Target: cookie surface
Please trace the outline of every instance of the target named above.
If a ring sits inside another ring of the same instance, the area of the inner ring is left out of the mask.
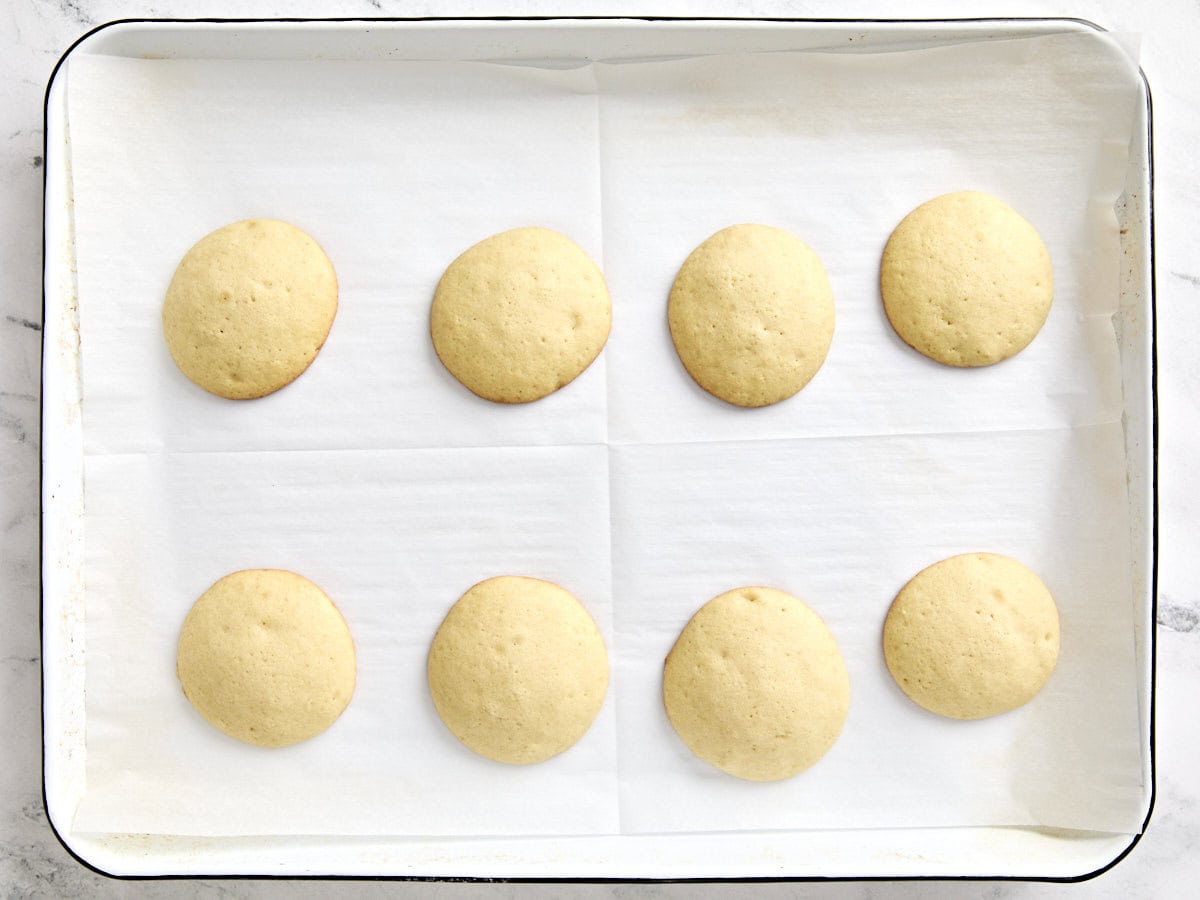
[[[971,553],[950,557],[922,570],[901,589],[888,612],[882,634],[886,665],[899,686],[915,703],[939,715],[957,719],[979,719],[1003,713],[1027,703],[1042,689],[1056,666],[1060,644],[1059,615],[1050,591],[1036,574],[1014,559],[995,553]]]
[[[427,670],[430,693],[439,716],[456,738],[476,753],[499,762],[519,764],[539,763],[569,749],[585,734],[603,705],[608,683],[608,660],[602,636],[585,607],[564,588],[546,581],[518,576],[499,576],[474,585],[455,603],[436,633],[428,655]]]
[[[983,192],[963,191],[936,197],[909,213],[893,231],[883,253],[880,276],[881,295],[887,316],[900,339],[926,356],[950,366],[971,367],[991,365],[1015,355],[1033,340],[1047,319],[1053,300],[1053,274],[1049,253],[1035,228],[1004,202]]]
[[[723,594],[706,603],[686,625],[664,663],[663,700],[672,726],[695,755],[739,779],[769,781],[790,778],[817,762],[834,744],[842,729],[849,707],[849,678],[836,641],[821,619],[800,600],[782,591],[761,587],[743,587]]]
[[[170,353],[180,370],[193,382],[211,393],[230,399],[253,399],[272,393],[297,379],[313,362],[330,332],[338,306],[338,286],[333,266],[319,245],[307,233],[285,222],[269,219],[250,219],[229,224],[204,237],[184,254],[168,288],[162,311],[163,330]]]
[[[835,310],[831,288],[819,257],[799,239],[780,229],[758,224],[744,224],[727,227],[708,238],[688,256],[677,275],[669,295],[668,322],[677,354],[690,376],[706,391],[732,404],[747,407],[767,406],[793,396],[811,380],[826,359],[834,331]]]
[[[328,729],[346,708],[354,692],[356,679],[356,655],[349,629],[336,607],[314,583],[295,573],[282,570],[242,570],[223,577],[195,601],[182,626],[177,649],[177,674],[185,696],[203,717],[224,733],[241,741],[265,747],[281,747],[307,740]]]
[[[561,234],[544,228],[530,227],[502,232],[473,245],[450,264],[437,285],[430,313],[431,338],[438,357],[452,375],[476,395],[495,402],[520,403],[541,399],[570,383],[594,361],[606,343],[612,325],[612,304],[601,270],[580,247]]]

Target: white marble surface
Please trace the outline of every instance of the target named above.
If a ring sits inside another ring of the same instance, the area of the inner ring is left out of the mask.
[[[342,883],[332,887],[348,896],[741,897],[821,896],[865,898],[878,896],[1029,897],[1071,891],[1091,897],[1162,897],[1191,895],[1200,876],[1200,765],[1200,720],[1190,688],[1200,681],[1200,569],[1193,550],[1200,541],[1200,472],[1193,462],[1200,448],[1200,372],[1194,347],[1200,328],[1200,204],[1200,80],[1195,71],[1195,46],[1200,37],[1200,0],[1011,2],[966,5],[943,0],[903,3],[864,0],[797,2],[762,0],[672,2],[404,2],[400,0],[211,0],[207,2],[117,2],[113,0],[9,0],[0,7],[0,159],[4,189],[0,199],[0,693],[0,897],[160,896],[319,897],[331,892],[330,884],[216,880],[204,881],[127,882],[108,880],[83,868],[62,849],[46,824],[40,792],[40,704],[38,608],[38,422],[40,354],[40,259],[43,92],[52,67],[75,38],[99,23],[129,17],[252,16],[331,16],[598,13],[866,17],[994,15],[1071,15],[1142,36],[1142,65],[1154,92],[1160,436],[1160,532],[1157,724],[1157,802],[1147,834],[1116,868],[1083,886],[974,882],[799,885],[525,885]]]

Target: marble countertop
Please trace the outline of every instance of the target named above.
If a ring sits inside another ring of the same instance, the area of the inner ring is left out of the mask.
[[[139,882],[111,880],[87,870],[66,853],[47,825],[41,797],[38,501],[41,304],[42,103],[46,82],[56,61],[79,35],[106,21],[128,17],[466,15],[603,13],[815,17],[1067,16],[1088,19],[1115,31],[1141,35],[1141,64],[1153,91],[1158,348],[1160,545],[1157,651],[1157,800],[1147,833],[1123,862],[1082,887],[1005,882],[847,883],[816,885],[509,885],[340,882],[335,890],[348,896],[683,896],[774,897],[801,895],[865,898],[877,896],[1024,897],[1074,891],[1097,897],[1184,896],[1200,877],[1200,765],[1200,725],[1190,687],[1200,683],[1200,566],[1193,561],[1200,538],[1200,413],[1192,399],[1200,395],[1200,372],[1191,335],[1200,334],[1200,172],[1195,153],[1200,143],[1200,80],[1194,72],[1196,40],[1200,39],[1200,4],[1195,0],[1162,0],[1136,5],[1113,0],[964,4],[938,0],[898,4],[875,0],[791,2],[763,0],[668,2],[405,2],[401,0],[211,0],[207,2],[88,0],[10,0],[0,12],[0,152],[5,187],[0,202],[0,578],[0,760],[0,896],[326,896],[329,884],[227,880]]]

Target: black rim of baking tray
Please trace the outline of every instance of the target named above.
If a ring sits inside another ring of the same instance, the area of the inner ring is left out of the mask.
[[[1090,872],[1071,876],[965,875],[680,877],[676,878],[620,877],[474,877],[429,875],[253,874],[175,874],[125,875],[108,872],[89,862],[72,849],[50,817],[46,786],[45,693],[45,659],[40,669],[42,728],[42,803],[49,828],[63,849],[81,866],[108,879],[135,881],[177,880],[330,881],[382,881],[504,883],[662,884],[936,881],[987,881],[1077,883],[1098,877],[1124,860],[1141,840],[1153,814],[1156,798],[1156,729],[1158,570],[1158,454],[1159,446],[1154,201],[1153,112],[1149,81],[1138,67],[1146,97],[1148,190],[1146,209],[1149,230],[1150,394],[1151,442],[1150,673],[1149,741],[1150,759],[1150,798],[1141,829],[1114,859]],[[59,58],[49,76],[43,102],[43,159],[49,159],[48,133],[50,92],[62,66],[80,44],[107,28],[135,24],[254,24],[395,23],[623,21],[681,23],[725,22],[730,23],[920,25],[991,23],[1074,23],[1102,32],[1108,30],[1090,20],[1073,17],[979,17],[920,19],[890,18],[690,17],[616,15],[460,16],[296,18],[135,18],[112,20],[91,29],[75,40]],[[44,644],[45,590],[41,558],[44,541],[44,498],[39,490],[39,657]],[[45,227],[47,166],[43,166],[42,291],[42,322],[46,315],[46,232]],[[44,445],[45,340],[43,336],[41,379],[42,403],[39,407],[39,446]],[[39,486],[44,480],[44,454],[39,451]]]

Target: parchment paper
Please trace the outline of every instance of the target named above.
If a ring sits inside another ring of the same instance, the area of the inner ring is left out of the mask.
[[[153,833],[477,835],[1021,824],[1135,832],[1143,814],[1119,368],[1110,315],[1116,310],[1118,245],[1112,203],[1121,191],[1138,87],[1134,65],[1107,37],[1076,35],[883,54],[758,54],[547,69],[477,63],[169,61],[75,57],[68,84],[81,320],[86,471],[88,784],[74,830]],[[738,783],[690,757],[660,710],[661,662],[689,615],[714,594],[745,583],[768,583],[800,595],[830,623],[852,673],[852,711],[841,740],[814,769],[782,785]],[[439,723],[424,689],[424,655],[440,617],[471,582],[506,571],[547,577],[575,591],[602,624],[614,672],[608,703],[577,747],[541,767],[511,768],[464,751]],[[173,679],[174,640],[191,601],[222,574],[247,566],[291,567],[322,585],[345,613],[358,647],[359,689],[344,717],[322,737],[286,751],[259,751],[222,737],[192,712]],[[428,301],[445,264],[477,239],[524,223],[550,226],[574,238],[604,267],[614,299],[614,332],[602,357],[571,386],[531,406],[501,407],[473,398],[440,367],[427,340]],[[337,267],[342,300],[330,339],[311,369],[293,385],[259,402],[224,402],[193,387],[171,364],[158,325],[162,294],[183,251],[212,228],[249,215],[285,218],[315,235]],[[963,187],[1001,195],[1040,229],[1055,262],[1056,303],[1043,333],[1019,357],[985,370],[945,369],[904,348],[887,325],[877,295],[878,256],[892,226],[918,202]],[[665,295],[683,257],[714,230],[741,220],[771,223],[800,235],[823,257],[837,298],[838,327],[826,366],[800,395],[767,410],[735,410],[696,389],[674,356],[665,325]],[[899,694],[882,665],[878,631],[894,592],[923,565],[973,548],[1011,553],[1038,571],[1054,591],[1063,619],[1062,659],[1048,687],[1025,709],[982,723],[951,723],[924,713]]]

